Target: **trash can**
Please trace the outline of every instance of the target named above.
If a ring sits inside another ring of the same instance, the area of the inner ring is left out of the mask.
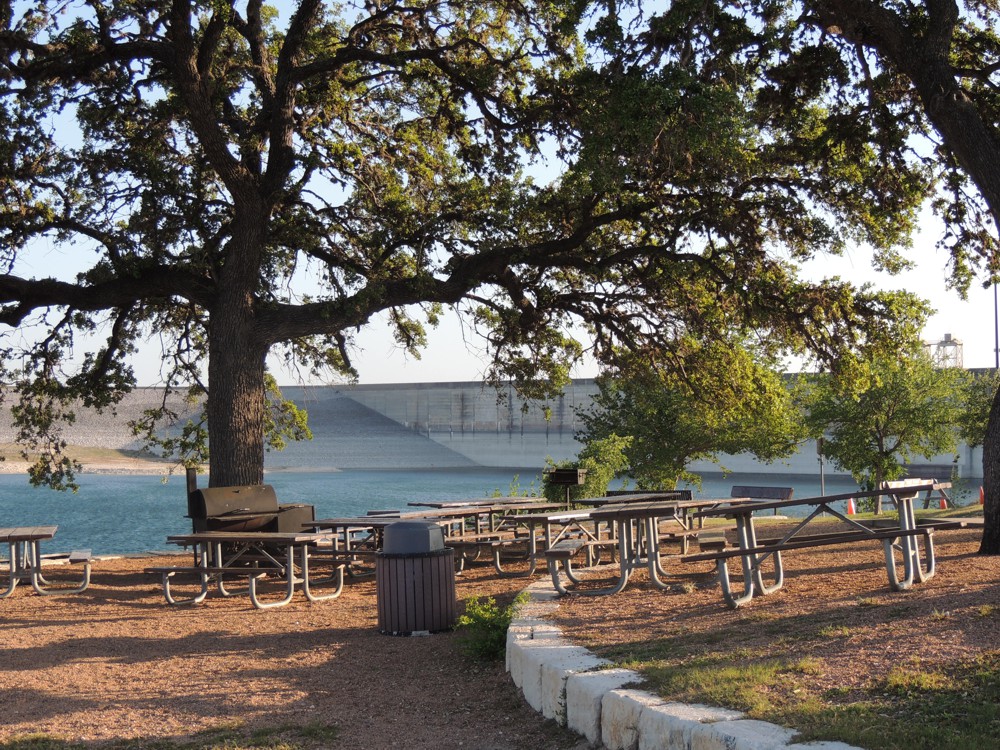
[[[423,521],[400,521],[385,526],[382,549],[376,556],[376,585],[379,632],[390,635],[419,635],[450,630],[457,621],[457,605],[455,589],[454,550],[444,546],[443,529],[435,523]]]

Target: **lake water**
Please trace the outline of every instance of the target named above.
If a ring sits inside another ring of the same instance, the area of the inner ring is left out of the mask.
[[[43,553],[90,547],[97,554],[124,554],[166,549],[165,536],[190,531],[190,522],[187,518],[184,476],[171,477],[165,484],[160,476],[83,475],[79,476],[80,490],[76,494],[29,487],[24,475],[0,475],[0,526],[59,525],[55,539],[43,545]],[[280,503],[313,503],[317,518],[362,515],[371,509],[402,509],[410,502],[424,500],[454,500],[485,497],[497,494],[536,494],[541,482],[541,471],[533,469],[518,470],[488,468],[406,471],[345,470],[334,472],[272,472],[264,480],[275,487]],[[794,475],[706,475],[702,489],[694,494],[701,497],[728,497],[733,484],[794,486],[796,497],[802,498],[820,495],[820,480]],[[829,495],[858,489],[851,479],[827,478],[825,488]]]

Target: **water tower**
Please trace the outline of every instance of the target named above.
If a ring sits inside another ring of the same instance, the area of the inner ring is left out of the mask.
[[[951,333],[945,333],[943,339],[935,343],[931,343],[926,345],[930,352],[935,366],[942,368],[950,367],[957,368],[963,368],[963,345],[961,341],[952,337]]]

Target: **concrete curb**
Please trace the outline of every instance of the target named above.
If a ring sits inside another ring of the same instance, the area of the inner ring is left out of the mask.
[[[558,607],[558,595],[546,581],[539,581],[524,589],[529,598],[509,627],[507,637],[506,665],[511,678],[533,709],[586,738],[592,747],[608,750],[860,750],[841,742],[792,743],[797,731],[765,722],[745,719],[740,712],[706,706],[671,703],[638,688],[642,680],[639,674],[631,670],[612,668],[609,663],[563,637],[561,630],[544,617]]]

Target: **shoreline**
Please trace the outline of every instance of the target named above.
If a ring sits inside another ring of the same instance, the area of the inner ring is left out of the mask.
[[[109,461],[86,463],[76,474],[125,475],[183,475],[183,467],[178,464],[169,464],[161,462],[138,459],[124,459],[120,461]],[[0,462],[0,475],[28,474],[30,463],[23,461],[17,461],[5,460]]]

